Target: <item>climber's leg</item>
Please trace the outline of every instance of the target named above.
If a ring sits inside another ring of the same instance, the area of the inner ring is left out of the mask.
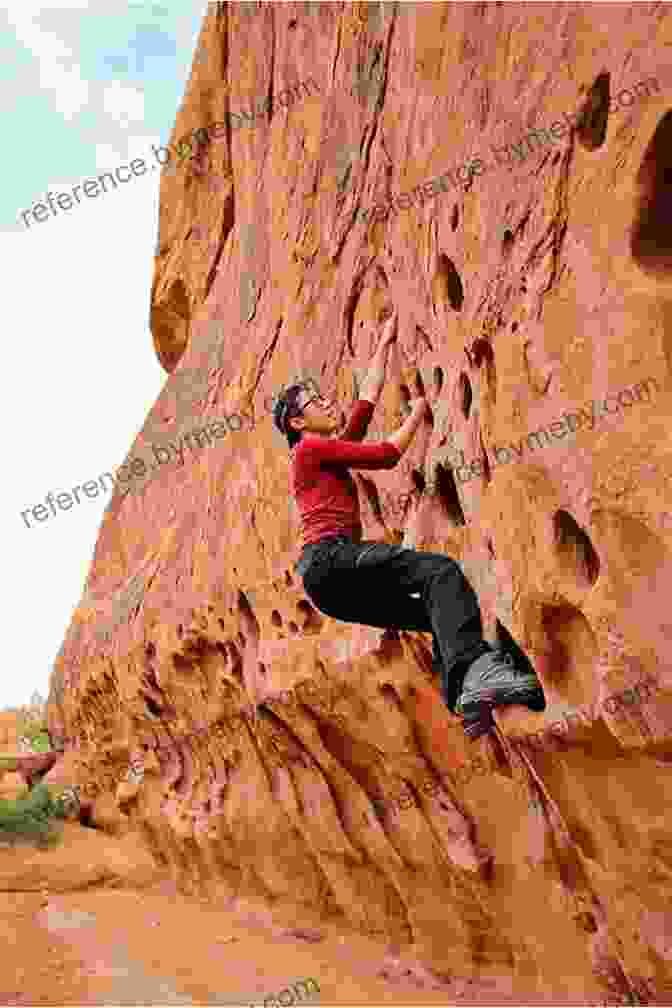
[[[441,655],[444,669],[443,694],[448,706],[463,716],[468,737],[475,738],[493,728],[492,709],[504,705],[524,705],[537,712],[545,708],[543,689],[535,673],[518,667],[512,656],[486,642],[483,637],[480,611],[477,598],[458,564],[443,554],[422,552],[379,544],[366,543],[354,548],[359,551],[354,563],[357,572],[371,572],[371,583],[362,586],[363,591],[380,592],[391,580],[404,589],[421,592]]]
[[[457,563],[443,554],[416,551],[388,544],[344,540],[327,546],[318,554],[304,575],[304,588],[321,612],[344,621],[393,629],[432,632],[434,640],[434,656],[441,659],[443,696],[449,707],[454,708],[464,675],[473,661],[493,648],[483,639],[478,600]]]
[[[522,704],[536,711],[543,711],[546,705],[542,687],[535,673],[518,668],[511,654],[496,650],[483,655],[471,665],[464,680],[455,711],[463,716],[466,734],[474,738],[489,730],[492,725],[492,708],[504,705]]]

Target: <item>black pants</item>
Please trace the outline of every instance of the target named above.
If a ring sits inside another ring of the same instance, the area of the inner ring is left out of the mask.
[[[443,697],[453,711],[461,689],[463,676],[471,662],[492,647],[483,638],[480,611],[477,598],[457,562],[443,554],[417,551],[387,544],[367,541],[357,543],[345,536],[327,538],[304,548],[296,570],[303,578],[304,589],[317,608],[325,615],[347,622],[390,629],[433,633],[433,665],[441,675]],[[420,593],[420,598],[411,597],[413,593]]]

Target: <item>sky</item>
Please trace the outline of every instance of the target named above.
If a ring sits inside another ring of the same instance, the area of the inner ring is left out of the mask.
[[[70,4],[7,0],[0,14],[0,101],[5,140],[13,152],[4,162],[0,201],[0,248],[6,317],[2,329],[6,346],[0,402],[5,458],[0,520],[3,554],[14,579],[5,589],[4,661],[0,675],[0,709],[28,703],[35,689],[46,699],[52,667],[81,595],[110,491],[76,505],[39,523],[30,515],[30,529],[20,512],[44,502],[48,493],[63,493],[120,466],[167,378],[154,353],[148,321],[158,223],[159,168],[109,190],[39,221],[19,216],[51,193],[72,193],[73,186],[142,157],[152,165],[151,145],[168,141],[183,96],[207,3],[203,0],[124,3],[119,0],[70,0]]]

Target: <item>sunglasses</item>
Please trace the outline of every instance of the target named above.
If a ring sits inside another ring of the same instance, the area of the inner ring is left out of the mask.
[[[321,395],[314,395],[302,403],[297,403],[297,408],[303,411],[308,406],[315,402],[317,402],[326,408],[330,406],[332,402],[330,399]]]
[[[300,401],[291,406],[287,402],[283,406],[279,419],[281,429],[286,432],[287,430],[287,422],[290,418],[298,416],[302,414],[306,407],[315,402],[320,403],[323,407],[328,408],[331,404],[331,400],[319,394],[310,396],[304,403]]]

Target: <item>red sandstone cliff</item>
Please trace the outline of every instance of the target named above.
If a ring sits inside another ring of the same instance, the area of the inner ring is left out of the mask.
[[[24,710],[14,708],[0,711],[0,751],[10,750],[17,751],[19,744],[19,740],[26,717]]]
[[[407,942],[438,972],[468,974],[494,965],[556,1003],[608,996],[653,999],[671,979],[669,887],[672,875],[670,595],[672,579],[669,382],[672,365],[672,88],[670,7],[650,4],[282,4],[242,10],[211,4],[172,141],[268,98],[271,111],[239,129],[225,127],[192,157],[164,168],[152,313],[154,347],[171,376],[128,457],[152,459],[150,443],[176,440],[222,414],[245,413],[255,426],[221,439],[114,498],[106,512],[87,586],[51,680],[50,725],[97,820],[107,828],[137,831],[185,889],[209,892],[215,883],[254,898],[298,902]],[[295,376],[313,377],[347,406],[375,345],[377,312],[390,303],[400,312],[400,341],[372,428],[378,437],[398,424],[404,399],[425,390],[435,421],[395,469],[359,481],[367,535],[445,551],[461,561],[481,600],[488,637],[510,635],[534,662],[550,703],[543,716],[514,710],[499,720],[498,735],[470,746],[440,697],[426,636],[406,634],[396,639],[324,618],[311,607],[293,570],[297,525],[287,494],[287,451],[262,403]],[[486,168],[391,213],[362,214],[476,159]],[[320,92],[279,108],[279,93],[311,77]],[[285,689],[296,703],[273,702],[274,715],[246,716],[247,706]],[[190,368],[193,406],[176,417],[179,373]],[[474,467],[468,482],[439,464],[460,454]],[[628,704],[611,698],[645,680],[654,684]],[[530,131],[567,121],[545,147]],[[145,589],[117,616],[131,578]],[[112,621],[117,627],[109,642],[95,633]],[[405,510],[390,506],[402,492],[412,496]]]

